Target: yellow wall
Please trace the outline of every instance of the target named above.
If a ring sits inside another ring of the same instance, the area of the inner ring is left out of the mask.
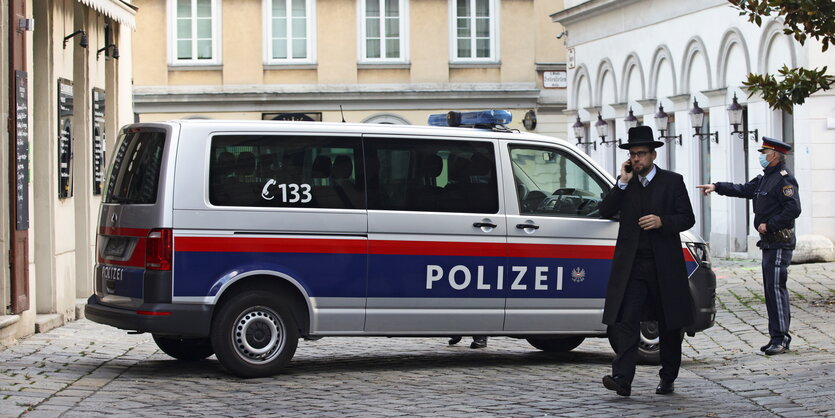
[[[316,64],[310,68],[264,67],[264,40],[262,0],[221,0],[221,68],[173,69],[168,68],[167,0],[137,0],[133,3],[139,7],[134,44],[134,86],[300,84],[472,83],[537,82],[535,63],[563,62],[565,57],[564,41],[554,38],[562,27],[551,22],[549,15],[562,7],[562,0],[501,0],[499,14],[500,68],[449,68],[449,0],[411,0],[409,4],[409,67],[404,69],[357,69],[358,42],[357,0],[316,0]]]

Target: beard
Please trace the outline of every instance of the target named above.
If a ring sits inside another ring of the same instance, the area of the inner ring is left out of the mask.
[[[636,168],[635,172],[642,177],[645,177],[652,169],[654,165],[655,164],[651,163],[648,165],[644,166],[639,169]]]

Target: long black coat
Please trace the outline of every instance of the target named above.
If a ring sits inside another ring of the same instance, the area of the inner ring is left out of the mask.
[[[657,172],[648,189],[650,197],[649,214],[660,216],[662,228],[648,231],[657,271],[661,301],[657,302],[662,308],[667,329],[683,328],[694,322],[694,304],[689,289],[688,279],[680,237],[680,233],[695,225],[695,218],[682,176],[676,173],[660,169],[656,165]],[[602,218],[611,218],[620,213],[620,224],[604,309],[603,322],[611,326],[617,321],[637,250],[640,231],[638,220],[641,216],[641,185],[637,174],[632,177],[625,191],[615,186],[601,202],[600,213]]]

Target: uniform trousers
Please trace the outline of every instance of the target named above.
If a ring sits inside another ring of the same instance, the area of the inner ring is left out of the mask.
[[[763,281],[769,327],[770,343],[788,347],[791,341],[789,333],[790,317],[790,309],[789,296],[787,288],[787,269],[791,262],[793,250],[781,249],[762,249],[762,261]]]
[[[659,318],[660,353],[662,366],[659,375],[667,381],[673,381],[678,377],[681,361],[681,329],[666,329],[662,308],[655,262],[654,258],[635,258],[627,287],[622,300],[620,314],[616,323],[612,327],[617,353],[612,365],[612,376],[620,376],[631,384],[635,374],[640,338],[640,321],[645,317],[646,307],[650,307],[655,318]]]

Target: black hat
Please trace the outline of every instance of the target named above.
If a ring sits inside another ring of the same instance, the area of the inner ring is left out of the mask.
[[[764,149],[771,149],[783,154],[787,154],[788,152],[792,150],[792,146],[788,144],[778,140],[768,137],[762,137],[763,142],[762,147],[758,150],[761,151]]]
[[[665,142],[659,141],[654,141],[652,130],[649,126],[638,126],[629,129],[628,134],[628,142],[624,144],[620,144],[618,148],[624,149],[628,149],[635,146],[647,146],[654,149],[663,146]]]

